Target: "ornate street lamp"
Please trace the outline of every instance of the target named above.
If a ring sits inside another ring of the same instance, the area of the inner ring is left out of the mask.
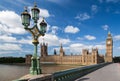
[[[24,24],[24,29],[28,31],[32,34],[33,39],[32,43],[34,44],[34,53],[31,59],[31,61],[30,74],[37,75],[42,73],[41,70],[40,66],[39,62],[40,64],[39,57],[37,55],[37,45],[39,44],[38,39],[40,36],[44,36],[46,32],[46,29],[47,25],[44,20],[44,17],[41,23],[39,24],[40,26],[40,28],[38,28],[37,23],[38,19],[39,21],[39,16],[40,10],[38,9],[36,4],[34,4],[34,6],[31,10],[32,14],[32,18],[34,21],[34,25],[31,29],[31,27],[29,27],[31,18],[31,16],[28,12],[26,7],[24,11],[21,15],[22,23],[23,26]]]

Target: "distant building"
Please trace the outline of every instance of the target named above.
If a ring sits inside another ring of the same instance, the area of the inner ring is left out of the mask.
[[[92,49],[92,50],[90,53],[88,49],[84,49],[82,50],[82,54],[76,55],[70,54],[72,55],[66,55],[64,50],[62,44],[61,44],[59,52],[59,54],[57,54],[55,48],[54,50],[54,54],[52,55],[48,55],[48,44],[43,43],[42,45],[41,43],[41,53],[40,62],[46,62],[48,63],[52,62],[50,63],[63,64],[72,64],[87,65],[96,64],[104,62],[112,62],[113,52],[113,42],[112,37],[110,33],[109,31],[108,36],[106,40],[106,52],[105,57],[103,54],[99,54],[98,51],[98,49],[96,48]],[[30,60],[30,57],[29,58]]]
[[[106,51],[105,58],[105,62],[112,62],[113,60],[113,40],[110,32],[109,31],[108,36],[106,40]]]
[[[103,55],[99,55],[98,53],[98,49],[96,48],[91,50],[93,51],[90,53],[89,50],[85,49],[82,50],[82,55],[65,55],[64,49],[63,48],[61,44],[60,48],[60,52],[59,55],[48,55],[44,57],[41,56],[40,59],[41,62],[50,62],[58,64],[74,64],[87,65],[96,64],[104,62],[104,56]]]
[[[41,48],[41,57],[44,57],[48,56],[48,50],[47,52],[48,48],[48,44],[46,43],[47,44],[44,43],[39,46],[41,46],[40,50]]]
[[[31,64],[31,59],[32,55],[31,54],[27,54],[26,57],[25,63],[27,64]]]

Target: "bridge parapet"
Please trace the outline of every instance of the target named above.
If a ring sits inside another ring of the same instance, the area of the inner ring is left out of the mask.
[[[46,74],[34,75],[28,74],[24,76],[19,79],[15,80],[12,81],[54,81],[52,79],[52,75],[50,74]]]
[[[94,71],[100,68],[105,66],[106,65],[111,64],[109,63],[100,63],[102,64],[98,64],[87,66],[82,67],[78,68],[71,69],[63,71],[61,71],[53,73],[53,81],[73,81],[78,78],[82,77],[82,76]]]
[[[98,64],[87,66],[76,68],[71,69],[62,71],[56,72],[52,74],[46,74],[34,75],[34,76],[29,74],[25,76],[24,76],[21,78],[17,80],[12,80],[15,81],[72,81],[76,80],[76,79],[81,77],[87,74],[96,70],[105,66],[106,65],[111,64],[109,63],[100,63],[102,64]]]

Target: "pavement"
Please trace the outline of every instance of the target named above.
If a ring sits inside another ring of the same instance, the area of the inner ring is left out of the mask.
[[[104,66],[104,67],[97,70],[82,77],[77,79],[77,80],[74,81],[120,81],[120,63],[113,63],[111,64],[110,64],[106,66]]]
[[[36,75],[28,74],[24,76],[19,79],[15,80],[11,80],[14,81],[52,81],[52,74],[42,74]]]

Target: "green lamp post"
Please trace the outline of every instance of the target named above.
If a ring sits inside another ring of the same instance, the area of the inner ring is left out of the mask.
[[[31,29],[31,27],[29,27],[31,18],[31,16],[28,12],[26,7],[23,13],[22,11],[21,17],[22,21],[22,25],[24,25],[24,29],[28,31],[32,34],[33,39],[32,43],[34,44],[34,53],[31,59],[31,61],[30,74],[37,75],[42,73],[40,66],[40,61],[38,56],[37,55],[37,46],[39,43],[38,39],[40,36],[44,36],[46,32],[46,29],[47,25],[44,20],[44,17],[41,23],[39,24],[40,26],[40,28],[38,28],[37,23],[39,19],[39,16],[40,10],[38,9],[36,4],[34,4],[34,6],[31,10],[32,14],[32,18],[34,21],[34,25]]]

